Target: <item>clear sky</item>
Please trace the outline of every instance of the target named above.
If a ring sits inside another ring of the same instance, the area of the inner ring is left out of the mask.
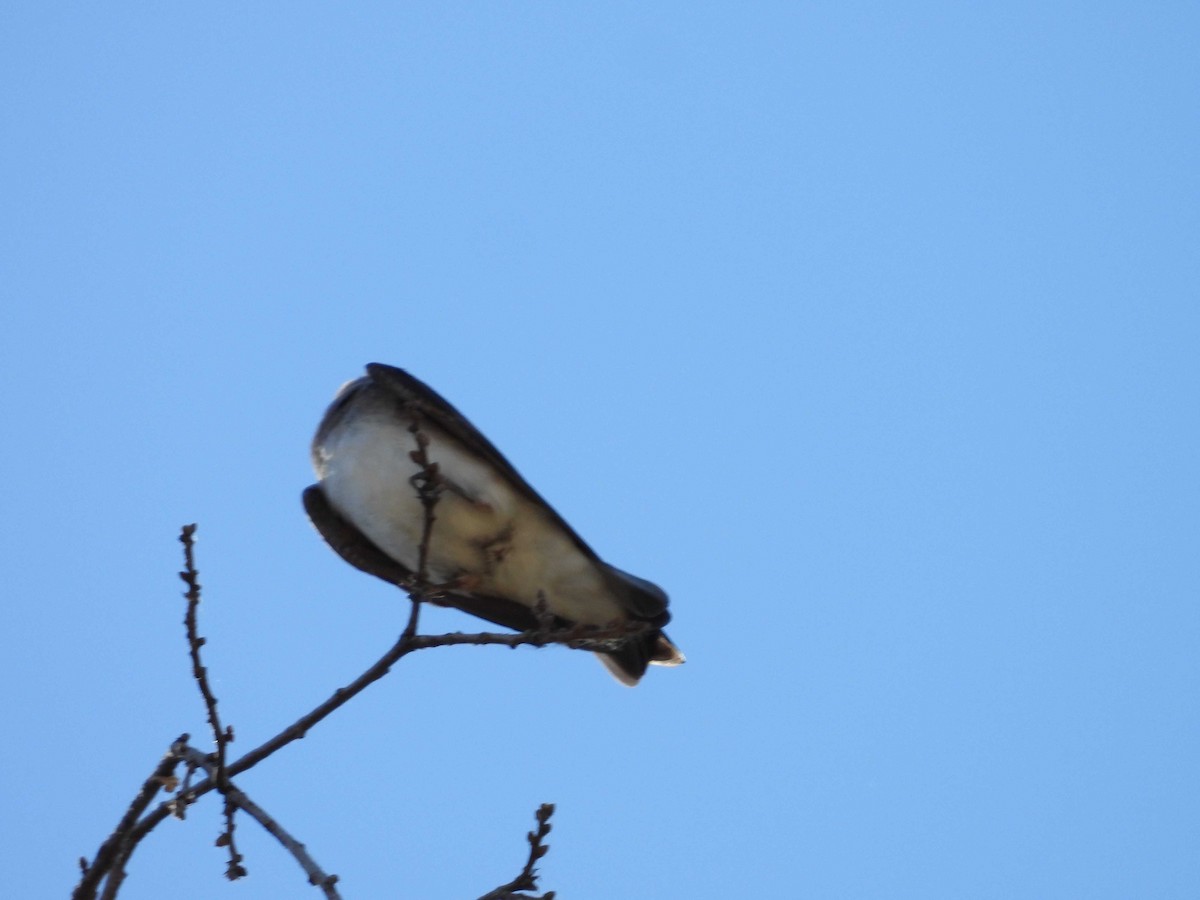
[[[666,587],[687,664],[623,689],[584,653],[463,647],[421,653],[241,783],[359,897],[472,898],[517,874],[536,805],[559,804],[542,884],[567,900],[655,897],[963,898],[1200,896],[1200,361],[1200,12],[1194,3],[334,3],[76,4],[15,1],[0,11],[0,370],[5,390],[0,558],[4,892],[14,898],[63,896],[172,738],[205,730],[183,643],[178,526],[197,521],[207,659],[239,752],[265,739],[368,666],[399,634],[406,606],[397,592],[343,564],[318,538],[300,509],[310,435],[332,394],[371,360],[407,367],[459,406],[607,560]],[[317,897],[288,855],[243,819],[249,880],[226,886],[211,797],[183,823],[166,822],[135,856],[123,898]],[[474,620],[448,610],[425,618],[434,630],[473,629]]]

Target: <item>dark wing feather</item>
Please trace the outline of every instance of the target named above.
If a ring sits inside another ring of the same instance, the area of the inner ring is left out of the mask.
[[[322,537],[343,560],[361,571],[406,589],[414,579],[414,573],[381,550],[330,504],[320,485],[312,485],[303,492],[302,497],[306,512]],[[517,602],[493,596],[450,591],[440,595],[435,602],[456,608],[490,622],[519,631],[534,630],[539,624],[533,611]],[[555,628],[569,627],[572,623],[560,617],[552,617]]]
[[[319,533],[343,560],[358,569],[403,588],[413,580],[413,573],[380,549],[339,513],[328,501],[320,485],[311,485],[302,494],[305,510]],[[607,641],[592,647],[581,641],[579,647],[603,654],[610,659],[615,674],[626,684],[634,684],[641,678],[650,662],[669,662],[677,658],[677,650],[660,630],[654,630],[617,644]],[[508,599],[487,595],[447,592],[435,602],[456,608],[489,622],[518,631],[530,631],[542,625],[532,609]],[[553,628],[565,628],[574,623],[554,615],[551,624]],[[657,624],[665,624],[668,617],[664,609]]]
[[[358,569],[393,584],[403,586],[412,581],[413,573],[406,567],[381,550],[346,519],[331,505],[320,485],[312,485],[303,492],[302,497],[304,508],[310,519],[326,542],[343,560]]]
[[[403,369],[379,363],[370,363],[364,368],[375,383],[389,391],[404,405],[415,409],[456,440],[483,458],[501,474],[518,493],[545,509],[550,518],[566,533],[586,556],[598,562],[602,562],[595,552],[539,493],[535,491],[506,458],[468,419],[438,393]]]

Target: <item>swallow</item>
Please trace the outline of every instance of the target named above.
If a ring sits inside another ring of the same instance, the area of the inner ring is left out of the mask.
[[[311,455],[318,482],[303,492],[304,507],[320,535],[344,560],[359,569],[403,588],[415,584],[427,517],[418,485],[432,474],[436,499],[425,559],[425,580],[436,587],[433,600],[509,629],[563,628],[629,629],[628,636],[574,642],[595,654],[622,684],[636,685],[650,665],[675,666],[685,657],[662,631],[669,619],[667,594],[657,585],[605,563],[475,426],[435,391],[402,369],[374,362],[366,366],[366,375],[343,386],[326,412],[312,442]]]

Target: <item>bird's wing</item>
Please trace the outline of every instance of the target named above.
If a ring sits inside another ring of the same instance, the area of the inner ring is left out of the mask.
[[[569,535],[577,547],[586,557],[603,565],[597,554],[554,509],[544,498],[534,490],[500,451],[464,416],[451,404],[431,388],[402,369],[384,364],[371,363],[366,366],[367,373],[376,384],[392,393],[399,402],[422,415],[465,447],[485,460],[505,479],[516,492],[546,511],[547,516]]]
[[[315,527],[330,546],[347,562],[356,568],[406,589],[413,579],[413,573],[377,547],[330,504],[321,486],[316,484],[303,491],[304,507]],[[683,661],[683,656],[661,631],[654,630],[618,643],[608,639],[590,643],[585,636],[571,645],[597,652],[614,676],[627,685],[635,685],[651,662],[673,666]],[[505,598],[468,592],[450,591],[431,601],[437,604],[454,607],[484,620],[518,631],[529,631],[547,626],[554,629],[565,629],[574,624],[558,616],[551,616],[548,622],[539,619],[535,611],[519,603]]]
[[[414,580],[414,573],[384,552],[331,505],[321,485],[315,484],[306,489],[302,495],[305,511],[322,537],[341,558],[355,568],[403,588],[408,588]],[[434,602],[457,608],[490,622],[519,631],[533,630],[541,625],[534,611],[517,602],[489,595],[451,590],[444,593]],[[566,627],[573,623],[554,615],[552,622],[555,628]]]
[[[541,509],[546,517],[571,539],[576,548],[602,571],[622,603],[635,617],[662,623],[666,620],[666,604],[653,595],[627,584],[631,577],[617,572],[604,562],[544,498],[533,489],[500,451],[456,408],[430,387],[400,368],[378,363],[365,366],[370,383],[387,393],[407,412],[424,419],[492,467],[516,493]],[[352,565],[396,584],[395,569],[377,558],[381,552],[371,544],[374,553],[361,549],[357,541],[345,539],[342,525],[329,526],[333,536],[318,524],[319,529],[330,545]],[[485,619],[516,628],[532,627],[527,611],[501,609],[502,599],[465,594],[455,598],[454,604]],[[339,405],[351,403],[352,390],[344,393],[334,404],[322,425],[322,430],[334,427]],[[476,602],[484,604],[490,612],[478,611],[467,606]],[[320,444],[320,430],[313,445]],[[344,545],[352,548],[347,552],[340,548]]]
[[[319,484],[314,484],[303,491],[302,499],[305,510],[313,524],[329,546],[346,562],[358,569],[395,585],[404,586],[413,581],[414,573],[405,566],[380,549],[334,508]]]

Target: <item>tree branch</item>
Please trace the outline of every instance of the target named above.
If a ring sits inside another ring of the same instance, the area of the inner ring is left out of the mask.
[[[542,804],[536,812],[538,831],[526,833],[530,847],[529,855],[523,870],[511,881],[483,895],[479,900],[554,900],[555,892],[549,891],[537,897],[517,892],[537,890],[536,862],[549,852],[549,845],[542,843],[553,827],[548,823],[555,809],[554,804]]]
[[[309,883],[320,888],[329,900],[341,900],[336,887],[339,876],[325,873],[308,852],[306,847],[281,826],[278,821],[247,796],[246,792],[229,782],[225,795],[227,802],[243,810],[253,818],[285,848],[297,861],[308,877]],[[214,767],[210,758],[195,748],[189,746],[182,749],[182,756],[191,764],[210,773],[215,777]]]
[[[174,790],[177,780],[174,773],[182,758],[181,754],[190,735],[184,734],[174,741],[153,772],[147,779],[110,836],[100,847],[90,865],[81,858],[82,878],[73,893],[73,900],[93,900],[99,883],[108,873],[123,872],[123,862],[132,851],[138,840],[134,826],[160,789]]]
[[[233,840],[234,814],[239,807],[253,817],[295,857],[313,884],[323,889],[327,898],[337,898],[337,876],[326,874],[307,853],[307,849],[229,780],[293,742],[391,670],[392,666],[409,653],[434,647],[459,645],[542,646],[555,643],[592,649],[623,642],[648,627],[645,623],[619,624],[602,627],[579,625],[554,630],[542,597],[537,607],[537,628],[512,635],[484,632],[471,634],[417,635],[420,605],[437,590],[428,582],[428,558],[436,507],[442,488],[437,465],[427,456],[428,439],[415,421],[411,428],[418,448],[409,455],[421,468],[411,481],[422,503],[424,522],[417,573],[411,582],[402,585],[412,603],[408,620],[396,643],[356,679],[271,738],[230,764],[227,759],[227,745],[233,741],[232,727],[222,728],[217,705],[200,652],[206,641],[198,632],[197,615],[201,592],[194,557],[195,524],[182,527],[180,541],[184,545],[185,567],[180,576],[187,586],[185,623],[193,676],[199,688],[216,746],[216,754],[207,754],[188,745],[188,735],[182,735],[170,749],[90,864],[81,858],[82,876],[72,900],[94,900],[99,883],[106,878],[104,900],[117,897],[129,858],[143,839],[169,814],[182,818],[186,807],[214,789],[224,795],[225,828],[216,842],[231,851],[226,875],[231,879],[247,874]],[[515,892],[536,890],[535,862],[549,851],[543,840],[549,833],[553,805],[543,804],[537,812],[538,830],[528,834],[530,854],[524,869],[513,881],[485,895],[484,900],[519,897],[528,900],[553,900],[553,891],[539,898]],[[179,782],[173,773],[181,761],[189,764],[188,776],[177,794],[148,813],[147,809],[160,787],[174,791]],[[194,770],[202,770],[208,776],[193,786],[190,782]]]
[[[237,848],[234,836],[235,824],[234,820],[235,806],[230,801],[227,793],[229,786],[226,768],[227,746],[234,738],[232,726],[222,728],[217,706],[217,700],[208,680],[206,667],[202,664],[200,650],[207,640],[198,635],[197,613],[201,598],[201,591],[194,559],[194,537],[197,525],[193,524],[183,526],[179,540],[184,545],[185,567],[180,576],[188,588],[185,594],[187,602],[185,625],[193,675],[202,696],[216,747],[214,781],[218,790],[225,796],[224,809],[225,827],[216,844],[227,847],[230,854],[225,877],[235,880],[246,875],[247,871],[242,862],[244,858]]]

